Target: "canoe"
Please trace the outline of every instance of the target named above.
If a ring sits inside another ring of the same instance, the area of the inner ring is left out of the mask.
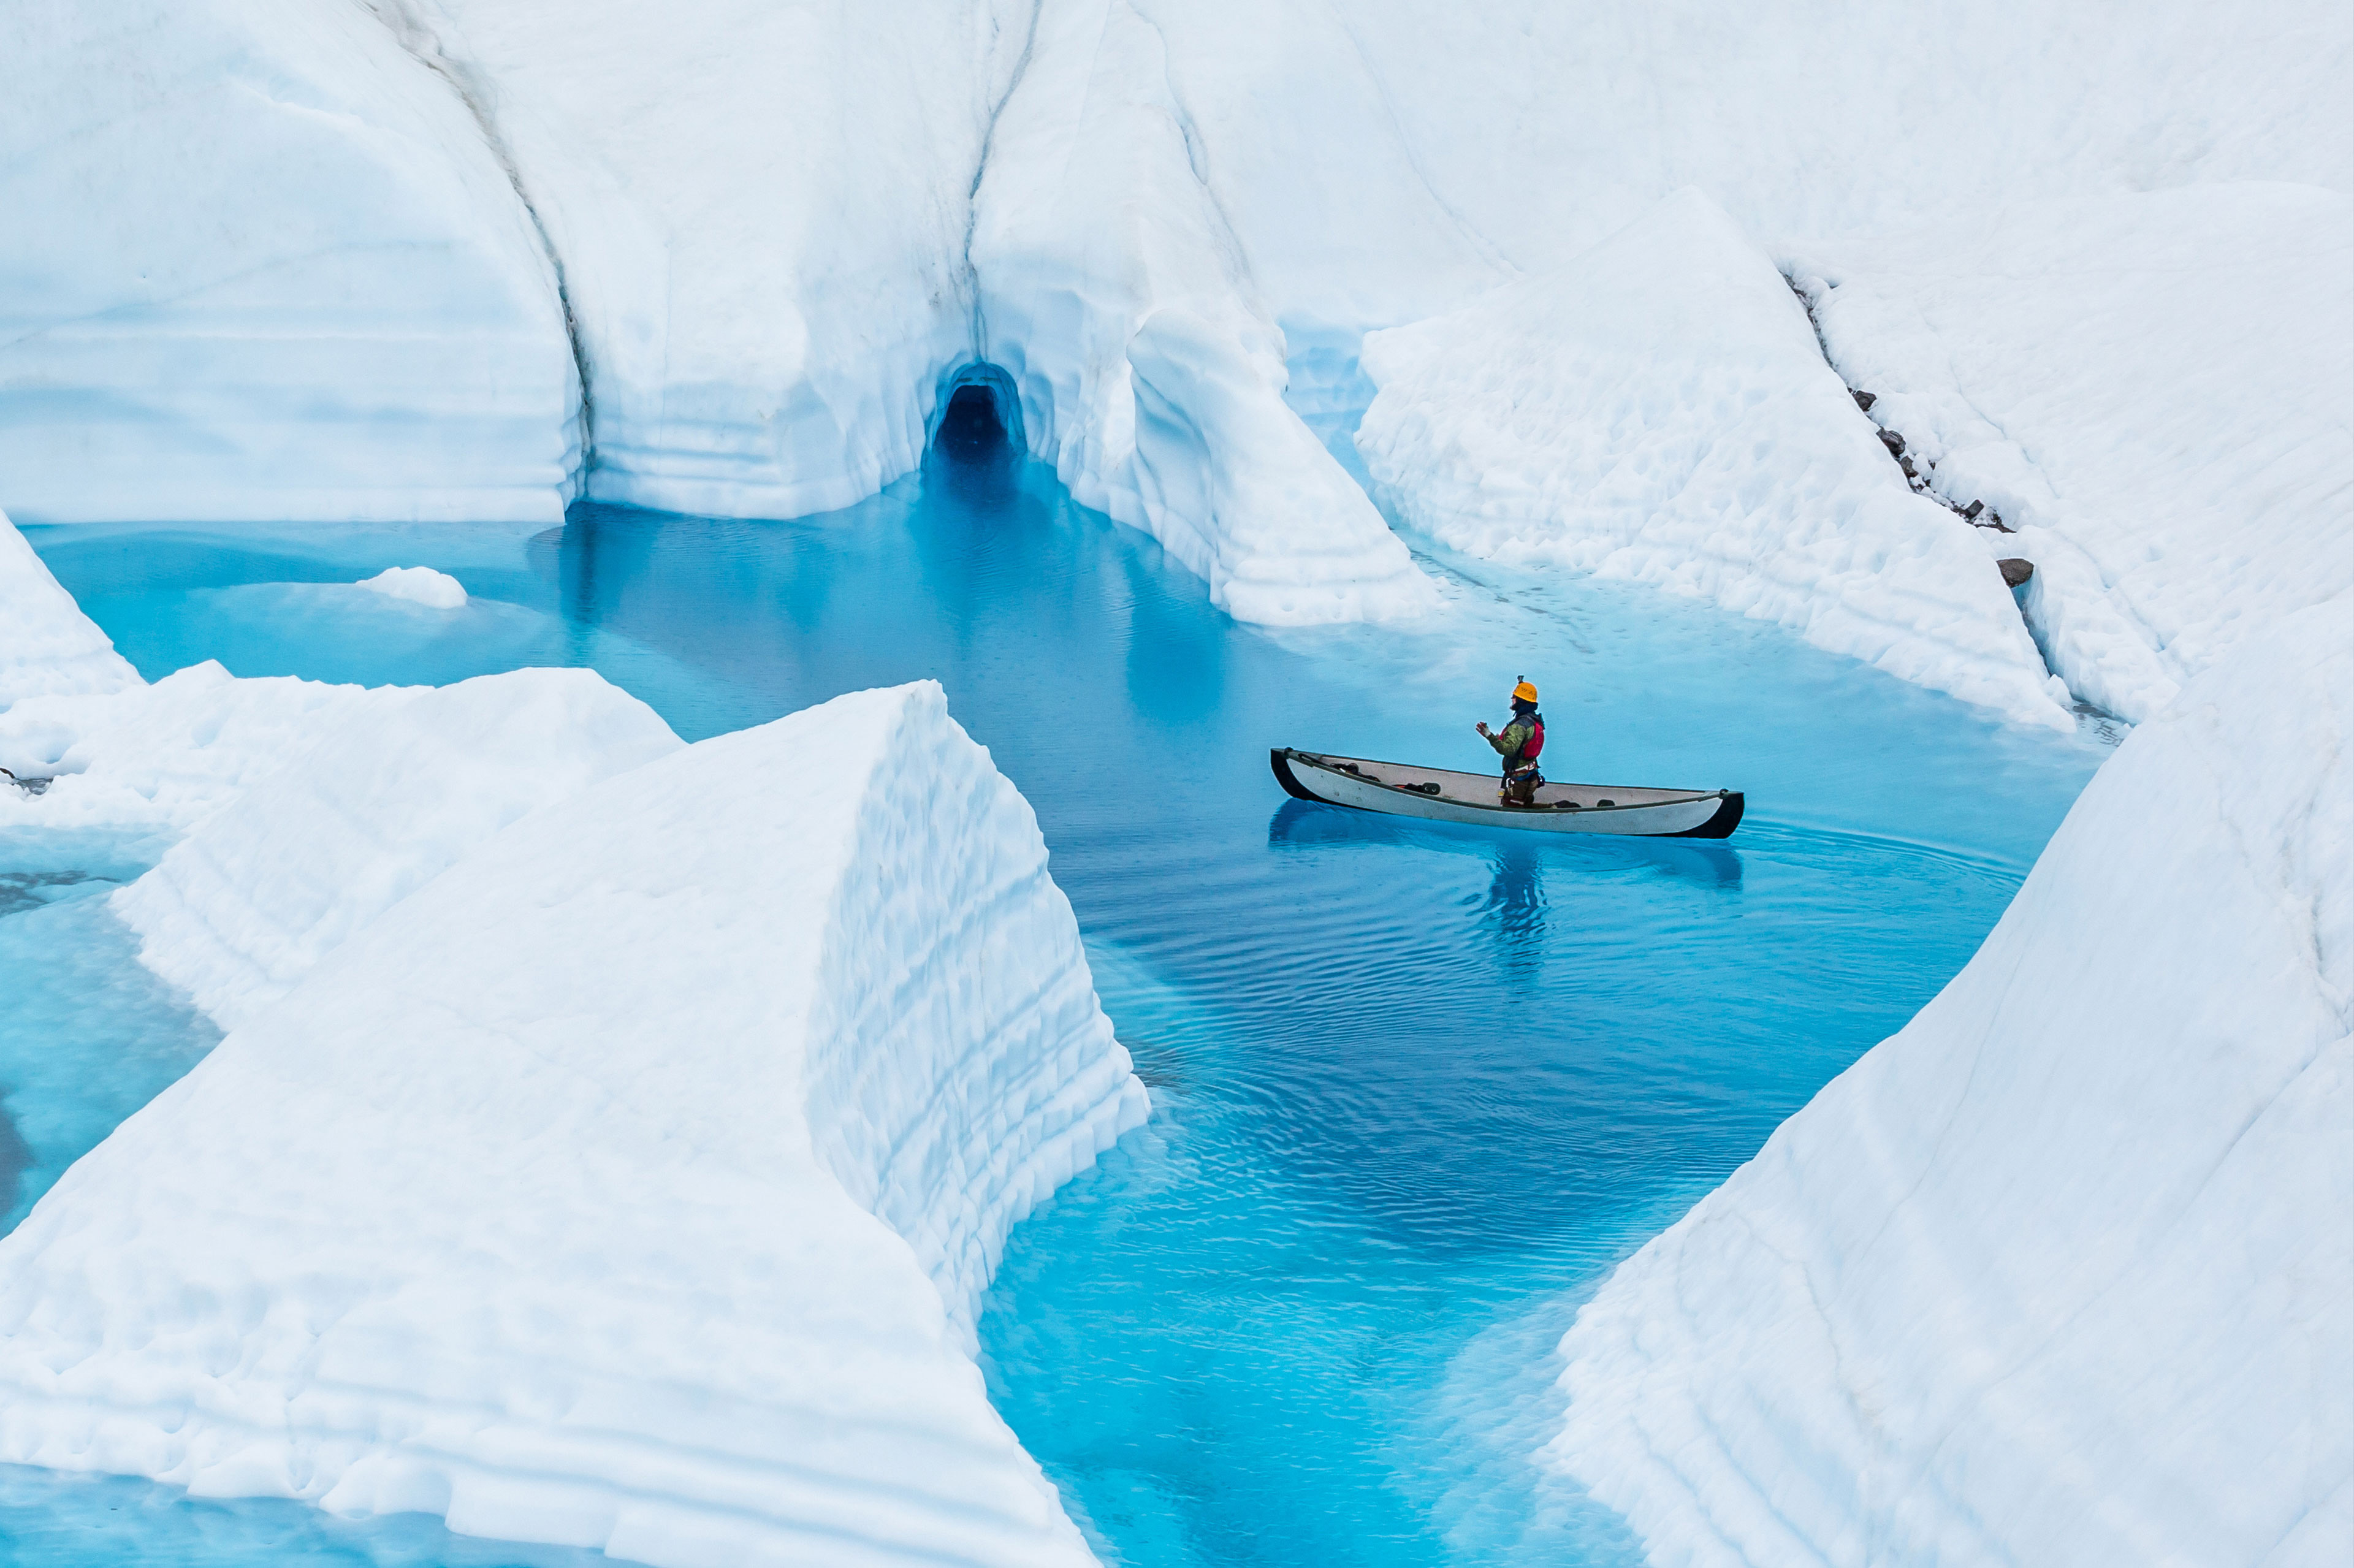
[[[1538,788],[1532,807],[1507,807],[1499,802],[1499,777],[1276,747],[1269,756],[1278,782],[1294,798],[1370,811],[1469,824],[1552,832],[1712,839],[1728,838],[1744,816],[1744,795],[1738,792],[1547,782]]]

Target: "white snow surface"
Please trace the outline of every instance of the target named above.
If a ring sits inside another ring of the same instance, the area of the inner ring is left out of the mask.
[[[1095,999],[1076,928],[1027,806],[926,683],[863,694],[673,752],[525,816],[383,914],[69,1171],[0,1249],[0,1459],[156,1477],[206,1495],[288,1495],[345,1513],[425,1510],[463,1532],[590,1546],[655,1565],[960,1562],[1037,1568],[1092,1562],[1049,1485],[990,1405],[971,1354],[977,1301],[1010,1224],[1146,1114],[1146,1098]]]
[[[101,630],[82,612],[4,512],[0,512],[0,714],[26,697],[111,694],[139,686],[140,678]]]
[[[1778,1129],[1757,1157],[1615,1273],[1563,1340],[1567,1424],[1545,1457],[1631,1520],[1654,1563],[1690,1565],[2218,1563],[2342,1565],[2354,1541],[2354,605],[2341,597],[2246,637],[2126,742],[2092,782],[1976,957],[1934,1001]]]
[[[213,660],[109,695],[41,695],[20,700],[0,716],[0,764],[25,777],[56,777],[41,797],[0,789],[0,823],[69,826],[159,826],[185,830],[211,814],[306,747],[317,726],[341,711],[404,700],[401,689],[334,685],[289,676],[239,680]]]
[[[599,780],[679,748],[683,744],[652,709],[588,670],[530,669],[436,687],[376,689],[323,712],[281,764],[217,808],[143,875],[111,896],[112,908],[142,938],[141,960],[186,991],[226,1030],[247,1023],[329,953],[395,904],[528,811],[577,794]]]
[[[1564,267],[1510,284],[1450,314],[1366,337],[1362,363],[1379,390],[1355,437],[1376,486],[1400,517],[1457,550],[1511,562],[1539,563],[1652,584],[1792,628],[1813,643],[2033,723],[2065,728],[2070,721],[1979,531],[1914,492],[1821,353],[1802,305],[1766,256],[1705,195],[1688,189]]]
[[[0,113],[0,502],[22,520],[560,520],[581,461],[578,380],[550,259],[497,156],[451,84],[405,52],[379,20],[351,0],[18,0],[0,12],[0,51],[15,67]]]
[[[2183,683],[2252,632],[2354,587],[2354,200],[2307,185],[2215,185],[2090,201],[2009,205],[1971,221],[1792,247],[1785,264],[1811,297],[1828,349],[1848,382],[1877,395],[1872,417],[1901,433],[1937,490],[1959,504],[1983,499],[2019,534],[1988,537],[2037,566],[2025,607],[2053,669],[2088,703],[2137,723],[2165,709]]]
[[[464,607],[468,596],[458,579],[430,567],[389,567],[373,577],[360,580],[355,586],[392,598],[432,609],[451,609]]]

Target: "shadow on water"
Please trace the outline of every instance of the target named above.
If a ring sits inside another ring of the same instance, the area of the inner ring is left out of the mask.
[[[1401,818],[1288,799],[1267,821],[1267,842],[1277,849],[1362,847],[1370,851],[1416,850],[1428,853],[1475,855],[1524,866],[1532,878],[1542,864],[1557,864],[1566,871],[1650,874],[1708,888],[1738,891],[1744,878],[1741,854],[1725,843],[1696,841],[1578,835],[1514,836],[1482,828]]]

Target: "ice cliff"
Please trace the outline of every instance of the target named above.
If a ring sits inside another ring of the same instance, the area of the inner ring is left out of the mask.
[[[2247,636],[2131,737],[2094,779],[1976,958],[1915,1020],[1828,1086],[1720,1189],[1616,1271],[1563,1342],[1567,1423],[1546,1457],[1631,1520],[1654,1562],[1691,1564],[2341,1563],[2354,1545],[2354,650],[2343,596]]]
[[[1355,437],[1375,484],[1400,516],[1447,545],[1475,555],[1644,581],[1790,627],[1812,642],[2036,724],[2070,724],[1989,551],[1968,523],[1912,490],[1820,351],[1804,309],[1768,258],[1703,194],[1686,190],[1567,265],[1497,290],[1460,311],[1367,337],[1363,364],[1379,391]]]
[[[1935,488],[1958,505],[1983,500],[2017,533],[1988,536],[2037,567],[2025,608],[2053,668],[2082,698],[2137,723],[2164,710],[2185,682],[2244,638],[2354,585],[2354,200],[2305,185],[2237,185],[2008,207],[1979,220],[1795,246],[1784,264],[1808,292],[1832,358],[1849,383],[1874,393],[1873,418],[1902,435]]]
[[[1076,928],[1027,806],[926,683],[848,696],[760,727],[677,749],[522,816],[368,921],[68,1173],[0,1248],[0,1459],[158,1477],[207,1495],[287,1495],[344,1511],[429,1510],[462,1531],[590,1546],[653,1564],[965,1562],[1033,1567],[1092,1561],[1049,1486],[990,1406],[971,1355],[977,1300],[1011,1224],[1145,1114],[1145,1097],[1095,1000]],[[332,865],[366,850],[338,817],[347,809],[409,821],[421,778],[355,783],[356,731],[284,803]],[[196,830],[216,860],[253,849],[265,784]]]
[[[1,334],[1,503],[32,516],[553,515],[583,463],[592,493],[646,505],[738,514],[795,514],[850,503],[915,465],[945,387],[983,361],[1013,373],[1027,440],[1082,498],[1154,533],[1239,616],[1290,621],[1412,612],[1430,588],[1280,397],[1288,377],[1347,385],[1360,334],[1458,309],[1487,289],[1557,269],[1682,185],[1699,186],[1758,239],[1897,228],[2017,201],[2264,178],[2354,191],[2344,79],[2354,41],[2343,7],[2294,0],[2252,27],[2216,27],[2211,6],[1992,4],[1591,7],[1170,4],[1165,0],[935,0],[883,11],[592,0],[228,0],[104,10],[40,0],[0,17],[0,44],[36,67],[0,118],[0,193],[14,209],[70,215],[0,235],[9,313]]]
[[[581,463],[578,386],[552,262],[506,172],[451,85],[406,53],[378,19],[351,0],[20,1],[0,16],[0,48],[15,67],[0,118],[0,502],[22,520],[560,520]]]

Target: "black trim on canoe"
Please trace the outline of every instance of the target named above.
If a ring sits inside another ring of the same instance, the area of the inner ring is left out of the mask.
[[[1741,792],[1727,792],[1723,798],[1717,810],[1709,820],[1695,827],[1672,833],[1659,834],[1649,836],[1707,839],[1724,839],[1732,834],[1742,820],[1744,810],[1744,795]]]
[[[1270,748],[1270,761],[1275,776],[1286,793],[1295,799],[1326,805],[1336,804],[1311,792],[1299,783],[1290,769],[1287,748]]]

